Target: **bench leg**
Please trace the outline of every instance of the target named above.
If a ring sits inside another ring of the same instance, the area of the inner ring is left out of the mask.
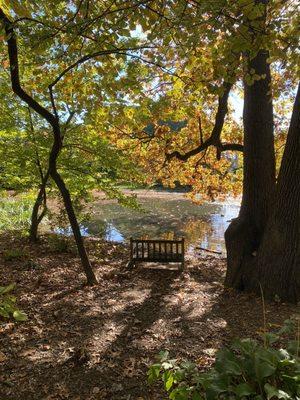
[[[128,262],[126,268],[127,269],[132,270],[135,266],[135,264],[132,260]]]
[[[179,268],[180,271],[184,271],[185,266],[185,262],[183,261],[182,261]]]

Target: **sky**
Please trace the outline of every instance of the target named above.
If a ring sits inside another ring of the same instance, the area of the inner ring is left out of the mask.
[[[241,120],[243,112],[243,100],[236,92],[232,91],[230,94],[229,98],[229,102],[233,109],[234,109],[233,114],[234,119],[238,122]]]

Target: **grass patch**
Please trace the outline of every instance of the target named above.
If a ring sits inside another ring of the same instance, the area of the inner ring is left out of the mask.
[[[5,261],[8,261],[21,260],[27,257],[28,255],[27,253],[20,249],[10,249],[3,251],[3,257]]]
[[[7,231],[27,231],[30,225],[31,214],[34,200],[34,195],[30,193],[20,195],[12,196],[7,194],[6,192],[2,191],[0,194],[0,232]]]

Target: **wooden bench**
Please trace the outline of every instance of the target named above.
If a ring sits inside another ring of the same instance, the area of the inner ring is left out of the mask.
[[[180,240],[158,240],[140,239],[136,239],[130,238],[130,260],[126,267],[132,268],[139,262],[180,263],[180,270],[184,270],[184,254],[185,250],[184,243],[184,237]]]

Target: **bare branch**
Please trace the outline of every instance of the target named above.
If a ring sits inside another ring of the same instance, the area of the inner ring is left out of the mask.
[[[244,149],[242,144],[236,143],[225,143],[220,145],[221,151],[221,152],[226,151],[236,151],[243,152]]]
[[[68,72],[87,61],[100,56],[104,56],[116,54],[128,56],[133,57],[137,57],[129,53],[126,52],[131,51],[137,51],[152,48],[148,46],[140,46],[142,47],[130,48],[121,48],[102,50],[97,51],[93,53],[87,54],[77,60],[64,69],[55,79],[49,86],[49,90],[53,88]]]
[[[202,124],[201,120],[201,116],[199,114],[198,119],[198,123],[200,138],[200,144],[203,144],[204,141],[203,136]]]

